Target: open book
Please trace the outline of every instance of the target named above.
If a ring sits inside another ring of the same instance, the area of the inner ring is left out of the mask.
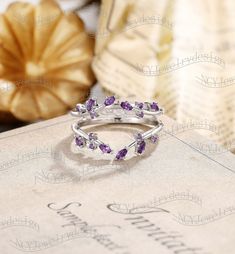
[[[234,254],[235,216],[235,157],[225,149],[220,148],[194,132],[195,128],[206,128],[206,125],[191,123],[186,126],[179,125],[165,116],[160,117],[165,126],[157,146],[148,146],[146,153],[139,157],[133,157],[121,162],[112,161],[95,151],[93,153],[76,149],[70,125],[75,121],[70,115],[60,117],[0,134],[0,184],[1,188],[0,211],[0,253],[5,254],[31,253],[56,254],[94,253],[135,254],[149,253],[172,254]],[[133,128],[104,127],[100,129],[103,136],[110,139],[118,146],[125,144]],[[134,129],[141,128],[135,125]]]

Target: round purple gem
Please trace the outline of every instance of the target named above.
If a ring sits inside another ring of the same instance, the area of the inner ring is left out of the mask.
[[[151,110],[156,111],[160,110],[159,109],[159,108],[156,102],[152,102],[150,106]]]
[[[89,111],[91,111],[94,106],[96,103],[97,102],[93,99],[91,98],[87,100],[86,103],[86,109]]]
[[[117,153],[116,158],[118,160],[123,160],[125,157],[127,153],[128,152],[126,148],[125,148],[121,150]]]
[[[123,102],[122,101],[120,105],[124,110],[128,110],[129,111],[133,109],[132,105],[127,101]]]
[[[156,135],[152,135],[150,139],[152,143],[157,143],[158,139],[158,136]]]
[[[112,150],[111,149],[108,145],[104,144],[100,144],[99,146],[100,150],[104,153],[111,153]]]
[[[88,147],[92,150],[95,150],[97,148],[96,144],[92,143],[90,143]]]
[[[141,141],[143,142],[140,142],[137,146],[136,152],[139,154],[141,154],[145,151],[145,147],[146,145],[145,141]]]
[[[144,116],[144,115],[143,111],[138,111],[137,113],[136,111],[136,116],[140,118],[143,118]]]
[[[97,134],[95,133],[90,133],[88,134],[89,140],[93,141],[91,140],[97,140]]]
[[[81,136],[77,136],[75,139],[75,142],[77,146],[82,147],[85,145],[85,141],[84,140]]]
[[[115,101],[115,97],[113,96],[109,96],[111,97],[107,97],[104,102],[105,107],[106,106],[109,106],[113,104]]]
[[[139,109],[143,109],[144,105],[142,102],[135,102],[135,106],[139,108]]]

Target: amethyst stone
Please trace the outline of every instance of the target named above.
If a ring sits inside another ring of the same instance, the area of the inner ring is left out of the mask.
[[[152,102],[154,103],[151,103],[150,107],[152,111],[158,111],[159,109],[159,108],[156,102]]]
[[[93,141],[97,140],[97,134],[95,133],[89,133],[88,136],[90,141]]]
[[[81,105],[77,104],[79,105],[76,105],[76,110],[79,112],[83,111],[82,110],[82,109]]]
[[[89,133],[88,135],[89,139],[89,143],[88,147],[93,150],[97,148],[97,144],[95,142],[98,138],[97,139],[97,134],[95,133]]]
[[[134,136],[136,141],[138,142],[136,143],[139,143],[143,141],[143,138],[141,133],[136,133],[138,134],[134,134],[136,135]]]
[[[144,152],[146,144],[145,141],[140,142],[137,146],[136,151],[138,154],[142,154]]]
[[[152,143],[157,143],[158,139],[158,136],[156,135],[152,135],[150,139]]]
[[[115,97],[113,96],[109,96],[111,97],[107,97],[104,102],[105,107],[106,106],[109,106],[113,104],[115,101]]]
[[[135,102],[135,106],[140,109],[143,109],[144,105],[142,102]]]
[[[121,150],[117,153],[116,158],[118,160],[123,160],[125,157],[127,153],[128,152],[126,148],[125,148]]]
[[[77,104],[76,106],[76,110],[81,113],[87,112],[86,111],[86,109],[84,105],[82,104]]]
[[[135,102],[135,107],[137,108],[136,115],[138,118],[143,118],[144,116],[144,115],[143,111],[142,111],[144,107],[144,103],[140,102]]]
[[[88,99],[86,102],[86,107],[87,111],[91,111],[92,109],[96,104],[96,100],[95,100],[91,98],[92,99]]]
[[[98,117],[99,116],[98,113],[92,110],[89,112],[90,114],[91,119],[94,119]]]
[[[143,111],[137,111],[136,114],[137,117],[142,118],[144,117],[144,115]]]
[[[77,146],[82,147],[85,145],[85,141],[83,137],[79,136],[78,135],[75,139],[75,142]]]
[[[104,144],[100,144],[99,146],[100,150],[104,153],[111,153],[112,150],[111,149],[108,145]]]
[[[88,147],[90,148],[88,149],[95,150],[97,147],[97,145],[93,143],[90,143]]]
[[[124,110],[128,110],[129,111],[133,109],[132,105],[127,101],[123,102],[122,101],[120,105]]]

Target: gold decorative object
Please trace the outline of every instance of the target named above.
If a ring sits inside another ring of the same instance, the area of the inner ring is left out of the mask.
[[[89,93],[90,88],[94,82],[94,77],[90,66],[93,54],[94,40],[85,32],[82,20],[75,13],[69,13],[65,14],[60,8],[55,1],[45,0],[36,6],[29,3],[17,2],[10,5],[4,14],[0,15],[0,113],[6,115],[11,115],[20,120],[25,121],[33,121],[39,119],[46,119],[63,114],[70,108],[74,107],[77,102],[83,102]]]

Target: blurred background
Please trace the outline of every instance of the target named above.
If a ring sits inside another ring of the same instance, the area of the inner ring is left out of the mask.
[[[110,94],[136,101],[157,101],[165,109],[166,115],[174,119],[182,126],[182,130],[194,129],[210,139],[215,141],[231,151],[235,149],[235,53],[235,22],[233,18],[235,13],[235,3],[231,0],[118,0],[75,0],[13,1],[3,0],[0,4],[0,131],[4,131],[65,114],[78,103],[92,96],[97,97],[100,101]]]

